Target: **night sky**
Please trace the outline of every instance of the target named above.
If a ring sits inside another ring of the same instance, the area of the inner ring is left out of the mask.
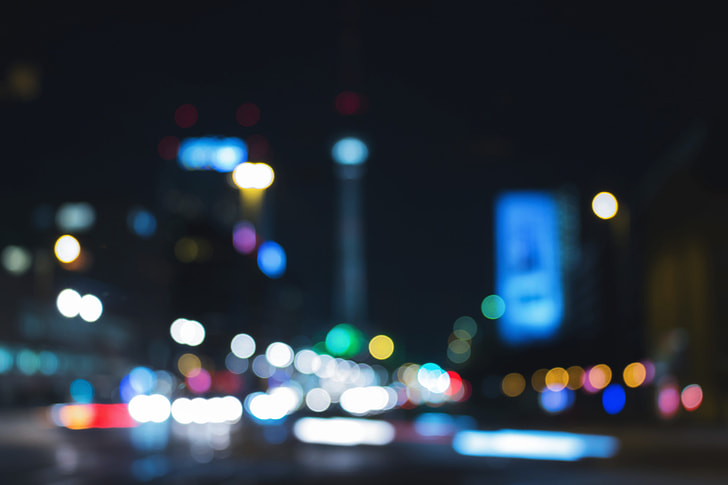
[[[706,123],[711,133],[721,132],[726,105],[725,30],[717,28],[716,13],[682,5],[590,7],[578,2],[500,2],[478,7],[431,1],[384,1],[380,2],[210,2],[193,9],[174,4],[139,9],[74,11],[58,5],[45,9],[17,7],[0,18],[0,71],[24,62],[40,72],[40,93],[26,101],[0,90],[0,126],[3,142],[0,198],[4,223],[2,245],[33,237],[27,222],[36,205],[86,200],[96,204],[101,221],[105,210],[139,204],[155,207],[176,163],[160,159],[156,147],[163,136],[264,135],[272,148],[267,160],[276,170],[276,183],[270,191],[271,235],[287,249],[289,267],[284,283],[299,288],[303,297],[302,324],[315,332],[330,326],[334,252],[335,179],[329,149],[338,136],[356,134],[370,145],[365,184],[370,331],[391,333],[406,341],[414,356],[442,360],[453,320],[462,315],[478,317],[481,298],[492,292],[492,201],[498,191],[519,188],[553,189],[574,187],[585,212],[594,193],[609,189],[627,204],[638,201],[649,182],[649,168],[658,164],[670,145],[697,120]],[[334,108],[335,96],[344,90],[360,93],[367,100],[362,114],[342,117]],[[711,190],[721,189],[711,168],[726,150],[712,141],[697,176]],[[248,129],[235,123],[235,110],[246,101],[261,107],[261,121]],[[182,129],[174,124],[174,109],[187,102],[196,106],[200,117],[194,128]],[[599,237],[590,214],[583,214],[582,239]]]

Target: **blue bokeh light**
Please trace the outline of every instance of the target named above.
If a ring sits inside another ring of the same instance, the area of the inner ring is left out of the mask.
[[[257,262],[260,269],[264,274],[270,278],[279,278],[285,272],[286,266],[286,255],[282,247],[278,244],[272,241],[265,241],[259,248],[257,256]]]
[[[178,158],[180,166],[186,170],[212,170],[220,172],[230,172],[239,164],[247,161],[248,153],[247,146],[243,140],[233,137],[223,138],[203,137],[201,138],[189,138],[182,141],[179,149]]]
[[[156,232],[157,226],[156,217],[150,212],[144,209],[134,209],[130,211],[127,219],[127,223],[131,231],[143,238],[149,238]]]
[[[156,374],[151,370],[145,367],[138,367],[129,372],[129,383],[133,390],[138,394],[147,394],[152,391],[152,390],[156,384]]]
[[[340,140],[332,147],[332,158],[338,163],[344,165],[360,165],[368,158],[368,148],[364,142],[354,137],[348,137]]]
[[[611,415],[619,414],[624,408],[626,401],[626,394],[624,389],[621,385],[614,383],[605,388],[602,395],[602,402],[604,410]]]
[[[539,404],[543,410],[551,414],[557,414],[569,409],[573,405],[575,397],[573,391],[567,388],[565,388],[558,391],[554,391],[546,389],[539,394]]]
[[[70,388],[70,394],[72,399],[77,402],[81,404],[87,404],[92,402],[94,395],[94,389],[93,385],[89,382],[83,379],[76,379],[71,383]]]

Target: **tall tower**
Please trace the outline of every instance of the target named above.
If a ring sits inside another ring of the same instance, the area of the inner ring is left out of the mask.
[[[334,318],[340,321],[360,325],[366,321],[367,292],[363,234],[362,178],[364,173],[368,150],[366,144],[357,138],[348,137],[340,140],[333,147],[332,154],[338,179],[339,193],[338,225],[337,229],[338,243],[338,252],[333,298]]]

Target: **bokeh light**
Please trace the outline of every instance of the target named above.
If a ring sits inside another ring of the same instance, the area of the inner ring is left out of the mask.
[[[496,295],[489,295],[483,299],[481,305],[481,309],[482,313],[486,318],[491,319],[497,319],[501,317],[505,312],[506,308],[505,301],[500,296]]]
[[[70,395],[73,400],[81,404],[87,404],[92,402],[95,392],[94,388],[92,384],[86,380],[82,379],[76,379],[71,383],[70,388]]]
[[[157,227],[156,217],[150,211],[140,208],[135,208],[130,210],[127,217],[127,224],[130,230],[138,236],[144,238],[149,238],[155,234]]]
[[[394,353],[394,344],[391,338],[385,335],[377,335],[370,340],[369,345],[369,351],[372,356],[373,357],[378,360],[384,360],[389,358]]]
[[[0,347],[0,375],[11,370],[13,366],[14,358],[13,353],[9,350],[3,347]]]
[[[273,366],[279,368],[284,368],[290,366],[294,360],[294,351],[290,346],[282,342],[272,342],[266,349],[265,356],[267,361]]]
[[[612,372],[610,368],[605,364],[600,364],[595,366],[590,369],[587,375],[588,382],[594,389],[599,390],[604,389],[611,381],[612,376]]]
[[[352,357],[359,353],[363,344],[363,337],[360,331],[355,327],[347,323],[343,323],[335,326],[328,332],[325,341],[326,348],[333,356]]]
[[[260,117],[260,110],[256,104],[250,103],[245,103],[238,107],[236,114],[236,119],[238,123],[242,126],[247,127],[252,127],[259,121]]]
[[[266,189],[271,186],[275,178],[275,174],[271,166],[262,162],[245,162],[236,166],[232,173],[232,181],[241,189]]]
[[[667,419],[673,418],[678,412],[681,401],[680,391],[674,383],[669,383],[658,386],[657,401],[658,413],[662,418]]]
[[[569,382],[569,376],[568,372],[564,369],[560,367],[556,367],[548,371],[545,377],[545,383],[547,388],[552,391],[559,391],[566,388]]]
[[[52,375],[56,373],[59,367],[59,362],[58,358],[56,354],[50,351],[42,351],[38,354],[39,362],[39,369],[42,374],[48,376]],[[0,373],[2,372],[1,368],[2,364],[0,362]],[[2,359],[0,356],[0,360]]]
[[[178,163],[184,170],[212,170],[225,173],[230,172],[237,166],[247,160],[248,154],[247,146],[243,140],[235,137],[220,138],[208,137],[188,138],[182,141],[178,154]]]
[[[157,375],[150,369],[142,365],[131,370],[128,375],[128,382],[135,395],[138,394],[149,394],[154,388],[157,381]]]
[[[616,197],[612,194],[608,192],[600,192],[592,199],[592,209],[595,215],[602,219],[609,219],[614,217],[617,213],[618,209],[618,205]]]
[[[623,378],[625,385],[631,388],[636,388],[643,384],[646,378],[646,371],[645,367],[642,363],[638,362],[633,362],[626,366],[623,372]]]
[[[448,359],[452,362],[457,364],[461,364],[465,362],[470,358],[471,354],[471,346],[469,342],[464,340],[458,339],[454,339],[448,343],[447,354]]]
[[[236,335],[235,335],[231,341],[230,348],[234,355],[240,358],[245,359],[249,358],[255,353],[256,347],[255,339],[246,333],[241,333]]]
[[[336,142],[332,149],[332,156],[335,161],[342,165],[359,165],[365,162],[368,156],[368,148],[364,142],[354,137],[347,137]]]
[[[177,157],[180,147],[180,140],[175,136],[166,136],[161,139],[157,147],[158,153],[161,158],[168,161],[173,160]]]
[[[157,423],[161,423],[165,421],[170,417],[171,411],[171,404],[168,398],[160,394],[153,394],[151,395],[138,395],[131,399],[128,405],[128,411],[131,417],[138,422],[143,423],[152,422]]]
[[[312,388],[305,396],[305,404],[312,412],[324,412],[331,406],[331,396],[324,388]]]
[[[514,372],[506,375],[503,379],[501,385],[502,390],[505,395],[509,397],[516,397],[520,395],[524,392],[526,386],[526,382],[524,377],[520,373]]]
[[[532,374],[531,379],[531,384],[532,388],[538,392],[543,392],[546,388],[546,376],[548,373],[548,369],[539,369]]]
[[[196,123],[198,118],[198,114],[197,110],[195,106],[190,104],[183,104],[177,108],[174,114],[174,120],[177,125],[182,128],[187,128],[192,127]]]
[[[683,407],[688,411],[694,411],[698,409],[702,403],[703,399],[703,391],[700,385],[696,384],[692,384],[685,387],[682,391],[680,396]]]
[[[64,317],[71,318],[75,317],[80,313],[82,296],[74,290],[70,289],[64,289],[57,295],[56,304],[58,310]]]
[[[232,373],[237,375],[243,373],[248,370],[249,366],[249,362],[247,358],[241,358],[237,357],[234,353],[231,352],[226,355],[225,364],[226,368]]]
[[[567,370],[569,376],[568,381],[567,387],[572,390],[576,390],[582,387],[584,380],[585,373],[583,368],[579,366],[575,365],[576,366],[570,366]]]
[[[103,305],[99,298],[91,294],[87,294],[82,297],[79,304],[79,314],[82,319],[90,323],[96,322],[102,315],[103,311]]]
[[[344,115],[351,115],[355,114],[360,110],[361,102],[359,95],[356,93],[348,91],[344,91],[337,95],[335,101],[335,108],[338,113]]]
[[[277,243],[272,241],[266,241],[259,246],[257,257],[258,268],[269,278],[274,279],[281,277],[285,273],[287,261],[285,252],[281,246]]]
[[[251,254],[255,249],[257,245],[257,239],[255,227],[252,223],[245,221],[241,221],[234,226],[233,233],[233,247],[239,252],[243,254]]]
[[[177,318],[170,326],[170,334],[173,340],[179,344],[193,346],[198,346],[205,340],[205,330],[203,325],[199,322],[182,318]]]
[[[212,382],[211,376],[207,370],[202,368],[195,372],[192,373],[186,377],[186,384],[189,389],[193,392],[197,394],[201,394],[206,392],[210,389]]]
[[[538,398],[539,406],[545,411],[550,414],[557,414],[565,411],[571,408],[575,400],[574,393],[571,389],[563,388],[561,390],[555,391],[549,389],[545,389],[540,393]]]
[[[618,384],[614,383],[607,386],[602,393],[602,404],[604,409],[608,414],[613,415],[620,413],[624,408],[626,400],[626,394],[624,388]]]
[[[86,202],[78,203],[65,203],[60,206],[56,212],[55,219],[57,227],[62,231],[73,232],[81,232],[90,229],[93,225],[96,219],[96,215],[95,210],[92,205]]]
[[[77,259],[81,252],[80,244],[76,238],[70,235],[64,235],[59,237],[55,244],[54,249],[55,254],[58,260],[64,263],[70,263]]]
[[[16,356],[16,367],[23,375],[33,375],[39,371],[40,365],[40,360],[37,353],[29,349],[21,349]]]
[[[468,316],[460,316],[453,324],[453,332],[458,338],[467,340],[469,339],[473,339],[477,333],[478,329],[477,323],[472,317]]]
[[[201,367],[201,361],[199,357],[190,353],[186,353],[181,355],[177,362],[177,367],[179,371],[183,376],[188,377],[194,373],[198,372]]]
[[[32,264],[32,256],[29,250],[19,246],[10,245],[5,247],[0,255],[0,263],[4,266],[5,270],[14,275],[21,275],[27,272]]]
[[[302,349],[297,352],[294,359],[294,365],[297,371],[303,374],[314,374],[321,367],[321,359],[317,353],[309,349]]]

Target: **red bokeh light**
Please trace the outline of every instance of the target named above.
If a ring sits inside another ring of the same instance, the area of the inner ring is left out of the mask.
[[[196,123],[198,116],[197,109],[193,105],[189,104],[185,104],[178,107],[174,115],[175,122],[179,127],[184,128],[188,128],[192,126]]]
[[[158,147],[158,152],[161,158],[165,160],[172,160],[176,158],[180,147],[180,142],[178,138],[174,136],[166,136],[159,142]]]
[[[236,115],[236,119],[239,124],[245,127],[250,127],[254,125],[259,121],[260,117],[260,110],[255,104],[251,103],[245,103],[237,109]]]
[[[337,95],[335,102],[336,111],[343,115],[353,115],[360,111],[362,106],[362,102],[359,95],[355,92],[345,91]]]
[[[246,141],[248,148],[248,160],[256,160],[263,159],[267,154],[269,149],[269,145],[267,139],[263,136],[258,134],[249,136]]]
[[[703,392],[701,387],[695,383],[684,388],[681,394],[681,401],[684,408],[688,411],[694,411],[699,408],[703,400]]]

